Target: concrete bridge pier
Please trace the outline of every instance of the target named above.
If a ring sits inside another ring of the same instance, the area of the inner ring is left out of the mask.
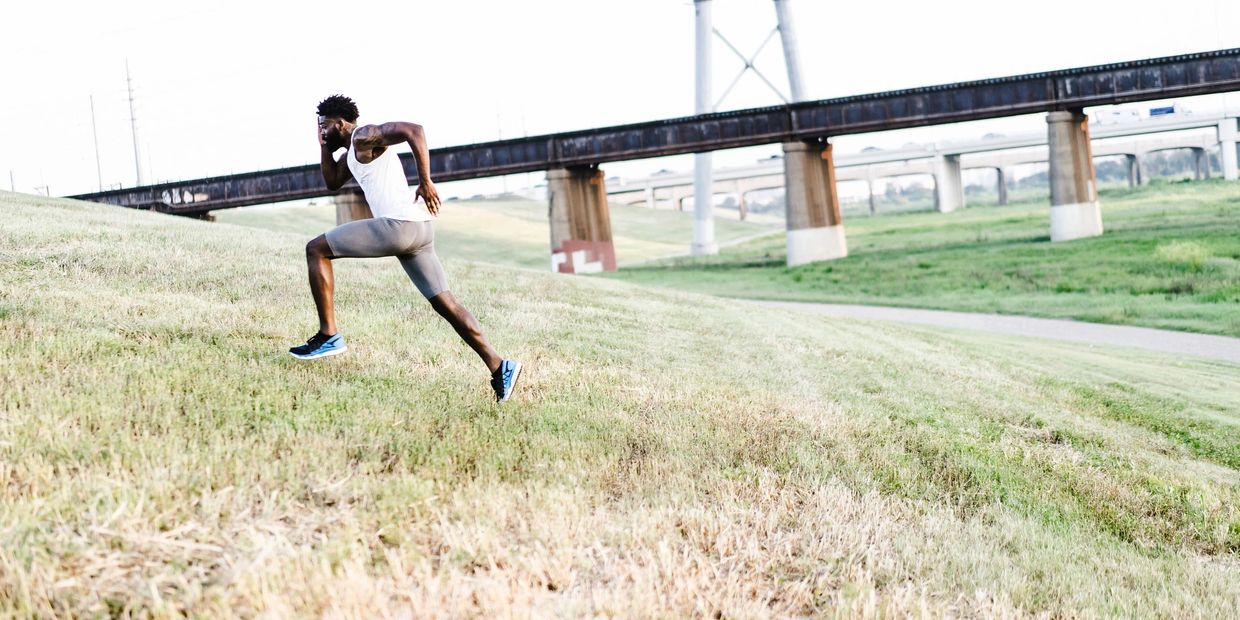
[[[934,170],[936,206],[938,211],[945,213],[955,211],[965,205],[960,160],[960,155],[941,155],[935,155]]]
[[[351,189],[345,189],[332,198],[336,208],[336,224],[339,225],[358,220],[369,219],[374,216],[359,186]]]
[[[1198,181],[1210,178],[1210,167],[1208,154],[1204,148],[1193,148],[1192,150],[1194,157],[1194,180]]]
[[[1220,162],[1225,180],[1234,181],[1240,178],[1240,174],[1237,151],[1237,143],[1240,139],[1240,131],[1237,127],[1238,118],[1224,118],[1218,126],[1218,133],[1220,148]]]
[[[1048,112],[1049,177],[1051,198],[1050,235],[1053,242],[1101,235],[1103,230],[1088,129],[1088,119],[1081,109]]]
[[[1127,171],[1128,185],[1130,189],[1140,186],[1142,182],[1140,164],[1138,156],[1133,153],[1124,155],[1127,166]]]
[[[617,270],[603,171],[595,167],[583,166],[548,170],[547,175],[550,224],[551,270],[560,273],[589,273]]]
[[[738,212],[738,217],[740,221],[744,221],[747,219],[748,211],[748,207],[745,196],[745,192],[739,180],[733,182],[733,192],[736,196]]]
[[[783,143],[785,173],[787,265],[791,267],[812,262],[841,258],[847,256],[847,245],[839,206],[832,149],[829,143],[795,141]]]
[[[1006,169],[1002,167],[996,167],[996,180],[998,199],[998,205],[1003,206],[1007,205],[1009,200],[1008,196],[1007,177],[1008,175]]]

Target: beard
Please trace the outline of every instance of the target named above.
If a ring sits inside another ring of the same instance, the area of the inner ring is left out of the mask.
[[[326,143],[330,148],[335,149],[343,148],[348,146],[348,143],[344,136],[337,133],[329,133],[325,138]]]

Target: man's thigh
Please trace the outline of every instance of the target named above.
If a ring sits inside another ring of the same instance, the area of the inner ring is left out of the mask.
[[[325,237],[334,257],[340,258],[357,257],[373,257],[396,256],[406,251],[407,241],[403,239],[397,226],[393,225],[392,221],[384,218],[373,218],[346,223],[325,232]]]

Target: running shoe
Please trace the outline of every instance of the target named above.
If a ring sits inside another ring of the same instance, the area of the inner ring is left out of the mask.
[[[518,377],[522,367],[519,361],[504,359],[499,367],[492,375],[491,385],[495,392],[497,402],[501,403],[507,401],[514,390]]]
[[[339,354],[348,350],[344,338],[340,333],[330,336],[325,335],[320,332],[311,337],[305,344],[289,349],[290,354],[299,359],[307,360]]]

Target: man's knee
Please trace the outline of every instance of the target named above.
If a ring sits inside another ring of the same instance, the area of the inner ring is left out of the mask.
[[[458,304],[450,292],[446,291],[432,297],[428,300],[432,307],[441,315],[448,316],[455,314]]]
[[[331,246],[327,243],[325,235],[319,235],[306,244],[306,254],[308,258],[332,258]]]

